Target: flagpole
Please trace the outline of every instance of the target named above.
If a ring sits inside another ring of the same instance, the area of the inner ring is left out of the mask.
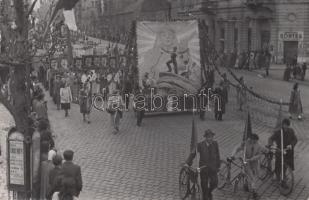
[[[282,122],[281,125],[281,181],[283,181],[284,176],[283,178],[284,170],[283,172],[284,168],[284,159],[283,144],[283,133]],[[282,99],[280,99],[280,108],[281,110]]]

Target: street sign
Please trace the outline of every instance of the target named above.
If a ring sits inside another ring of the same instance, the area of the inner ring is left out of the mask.
[[[7,144],[8,150],[7,152],[8,156],[8,183],[9,189],[16,191],[24,191],[25,189],[25,149],[24,136],[21,132],[17,132],[15,128],[14,128],[9,131],[8,141],[7,139],[8,146]]]

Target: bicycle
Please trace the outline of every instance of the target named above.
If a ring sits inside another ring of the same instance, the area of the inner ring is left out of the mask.
[[[248,184],[248,176],[246,172],[245,171],[245,167],[247,163],[242,158],[238,158],[241,162],[240,164],[236,163],[234,158],[227,158],[226,161],[222,160],[220,162],[220,168],[218,174],[218,185],[217,187],[219,190],[224,188],[227,185],[234,185],[233,190],[234,193],[236,193],[238,189],[238,185],[241,183],[242,184],[245,191],[249,191]],[[231,176],[232,165],[237,167],[240,171],[235,177],[231,178],[232,174]]]
[[[260,170],[259,177],[261,180],[265,180],[266,178],[270,178],[274,176],[275,174],[275,167],[273,167],[273,163],[272,162],[275,155],[281,154],[281,150],[277,148],[273,147],[266,147],[268,150],[268,152],[264,153],[264,158],[261,159],[260,166]],[[284,161],[284,176],[281,174],[279,182],[279,188],[280,194],[284,195],[285,196],[289,195],[292,191],[294,186],[294,178],[293,171],[288,164]],[[283,153],[286,154],[289,149],[283,149]]]
[[[206,167],[207,166],[205,166],[194,168],[190,166],[183,164],[179,174],[179,195],[181,200],[184,200],[188,198],[190,199],[201,200],[203,199],[201,189],[201,187],[198,181],[198,179],[200,175],[201,170]]]

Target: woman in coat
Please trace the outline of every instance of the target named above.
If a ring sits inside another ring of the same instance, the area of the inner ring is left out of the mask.
[[[302,104],[301,100],[300,91],[298,87],[298,83],[295,83],[292,91],[291,92],[289,108],[290,118],[297,117],[300,121],[302,118],[302,112],[303,114]]]
[[[65,86],[60,89],[60,95],[61,107],[64,111],[65,109],[65,117],[68,117],[68,110],[70,109],[70,105],[72,101],[72,94],[69,83],[67,82],[65,82]]]
[[[90,123],[90,119],[91,103],[92,103],[91,98],[91,89],[90,84],[91,83],[87,82],[82,86],[82,88],[79,93],[79,100],[80,108],[80,112],[83,116],[83,122],[87,122],[88,124]]]

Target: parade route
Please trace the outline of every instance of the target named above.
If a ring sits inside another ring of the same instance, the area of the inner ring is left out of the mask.
[[[178,175],[181,165],[187,159],[190,143],[192,114],[187,114],[164,116],[157,116],[145,118],[141,127],[137,127],[133,111],[124,114],[120,129],[120,133],[116,135],[112,134],[108,113],[93,110],[91,117],[92,124],[83,123],[78,104],[73,104],[68,118],[64,118],[64,111],[58,111],[47,94],[49,113],[53,131],[56,136],[56,147],[62,152],[66,149],[71,149],[75,151],[74,161],[81,166],[84,185],[81,195],[81,199],[88,200],[110,200],[117,199],[140,200],[149,199],[160,200],[179,199],[178,192]],[[264,183],[260,182],[258,192],[263,200],[279,200],[290,199],[304,200],[308,198],[309,192],[307,185],[309,178],[307,171],[309,164],[309,137],[307,131],[309,127],[307,122],[309,110],[308,103],[304,100],[309,98],[309,88],[301,85],[303,103],[305,115],[304,121],[292,121],[292,126],[295,130],[299,141],[296,147],[296,154],[295,187],[293,193],[287,198],[280,195],[276,186],[270,180]],[[236,109],[233,89],[223,122],[214,121],[213,112],[206,112],[206,121],[200,121],[198,117],[195,118],[200,141],[204,130],[210,128],[216,133],[215,139],[219,142],[221,158],[224,159],[241,140],[245,124],[243,114]],[[243,75],[248,85],[253,86],[256,91],[267,95],[272,94],[274,98],[284,97],[284,101],[288,101],[291,83],[268,79],[264,79],[240,70],[237,75]],[[256,113],[252,113],[253,119],[253,128],[255,133],[259,134],[262,144],[265,144],[268,137],[272,131],[271,127],[265,125],[261,119],[257,120],[256,116],[263,117],[263,115]],[[233,193],[231,185],[222,191],[216,190],[214,198],[219,200],[232,199],[238,200],[247,198],[248,194],[244,192]],[[2,106],[1,113],[6,113],[5,118],[1,118],[1,146],[3,155],[5,155],[5,134],[12,120]],[[0,199],[7,199],[6,180],[6,164],[5,159],[0,168],[1,175],[0,182]],[[259,85],[259,81],[263,81],[263,85]]]
[[[179,199],[178,192],[178,175],[181,165],[187,158],[189,151],[192,121],[192,115],[157,116],[145,118],[141,127],[136,126],[136,120],[132,111],[125,113],[120,128],[120,133],[116,135],[112,134],[108,112],[93,111],[91,115],[91,124],[83,123],[78,105],[73,105],[68,118],[64,118],[64,112],[56,110],[56,106],[48,99],[49,114],[54,134],[56,135],[56,147],[62,151],[66,149],[72,149],[75,153],[74,161],[81,166],[84,184],[81,199],[96,199],[100,200],[119,199],[151,199],[160,200]],[[309,177],[307,172],[309,156],[307,117],[304,121],[292,121],[292,126],[295,130],[299,141],[296,147],[295,189],[288,198],[280,196],[278,189],[270,182],[260,183],[258,192],[264,200],[298,199],[305,200],[309,194],[309,190],[306,185],[309,181]],[[241,113],[235,109],[235,98],[232,93],[232,101],[228,103],[227,112],[223,122],[214,121],[213,112],[206,112],[206,121],[200,121],[196,116],[196,124],[200,141],[204,130],[210,128],[216,133],[215,139],[219,142],[221,158],[223,159],[228,156],[231,151],[241,140],[245,124]],[[260,92],[273,95],[274,98],[284,97],[284,101],[288,101],[291,84],[275,80],[265,79],[239,72],[239,75],[244,75],[246,82]],[[232,189],[228,187],[221,191],[216,190],[214,199],[246,199],[249,195],[243,192],[233,194]],[[270,136],[272,129],[253,120],[253,131],[260,136],[262,144],[266,144],[266,140]],[[309,98],[309,89],[305,86],[301,88],[306,117],[309,111],[308,104],[305,100]]]

